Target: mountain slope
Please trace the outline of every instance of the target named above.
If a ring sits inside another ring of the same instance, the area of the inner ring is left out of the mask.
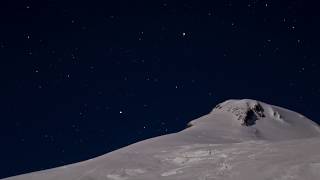
[[[180,132],[146,140],[90,160],[66,166],[9,178],[5,180],[132,180],[168,179],[199,180],[236,179],[250,180],[269,179],[289,180],[296,179],[313,180],[320,178],[320,129],[318,125],[305,117],[295,112],[253,100],[245,99],[243,100],[230,100],[217,105],[212,112],[189,123],[190,127]]]

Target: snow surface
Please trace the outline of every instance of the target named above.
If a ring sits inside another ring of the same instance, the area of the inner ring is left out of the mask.
[[[217,105],[209,114],[190,122],[188,128],[180,132],[145,140],[93,159],[78,163],[56,168],[8,178],[4,180],[161,180],[244,180],[320,180],[320,129],[318,125],[300,114],[286,109],[249,99],[229,100]]]

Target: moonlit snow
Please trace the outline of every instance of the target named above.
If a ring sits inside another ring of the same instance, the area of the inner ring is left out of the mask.
[[[320,180],[320,130],[319,126],[302,115],[292,111],[253,100],[245,99],[243,100],[229,100],[217,105],[209,114],[190,122],[188,128],[180,132],[145,140],[90,160],[57,168],[27,174],[9,178],[5,180],[161,180],[235,180]]]

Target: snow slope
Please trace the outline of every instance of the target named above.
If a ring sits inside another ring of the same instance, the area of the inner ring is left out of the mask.
[[[232,180],[320,180],[320,130],[319,126],[302,115],[286,109],[253,100],[244,99],[242,100],[228,100],[216,106],[211,113],[190,122],[188,128],[180,132],[145,140],[93,159],[78,163],[48,170],[8,178],[4,180],[161,180],[217,180],[221,179]]]

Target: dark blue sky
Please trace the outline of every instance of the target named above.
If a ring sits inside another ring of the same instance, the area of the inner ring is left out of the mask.
[[[188,122],[207,113],[219,102],[232,98],[250,98],[285,107],[302,113],[315,121],[319,120],[318,103],[320,99],[320,78],[319,43],[320,21],[317,4],[312,4],[298,0],[284,1],[268,0],[223,0],[207,2],[185,1],[181,2],[161,1],[87,1],[31,0],[27,1],[4,0],[0,1],[0,112],[1,116],[0,137],[1,144],[0,153],[0,177],[4,177],[58,166],[91,158],[147,138],[178,131],[184,128]]]

